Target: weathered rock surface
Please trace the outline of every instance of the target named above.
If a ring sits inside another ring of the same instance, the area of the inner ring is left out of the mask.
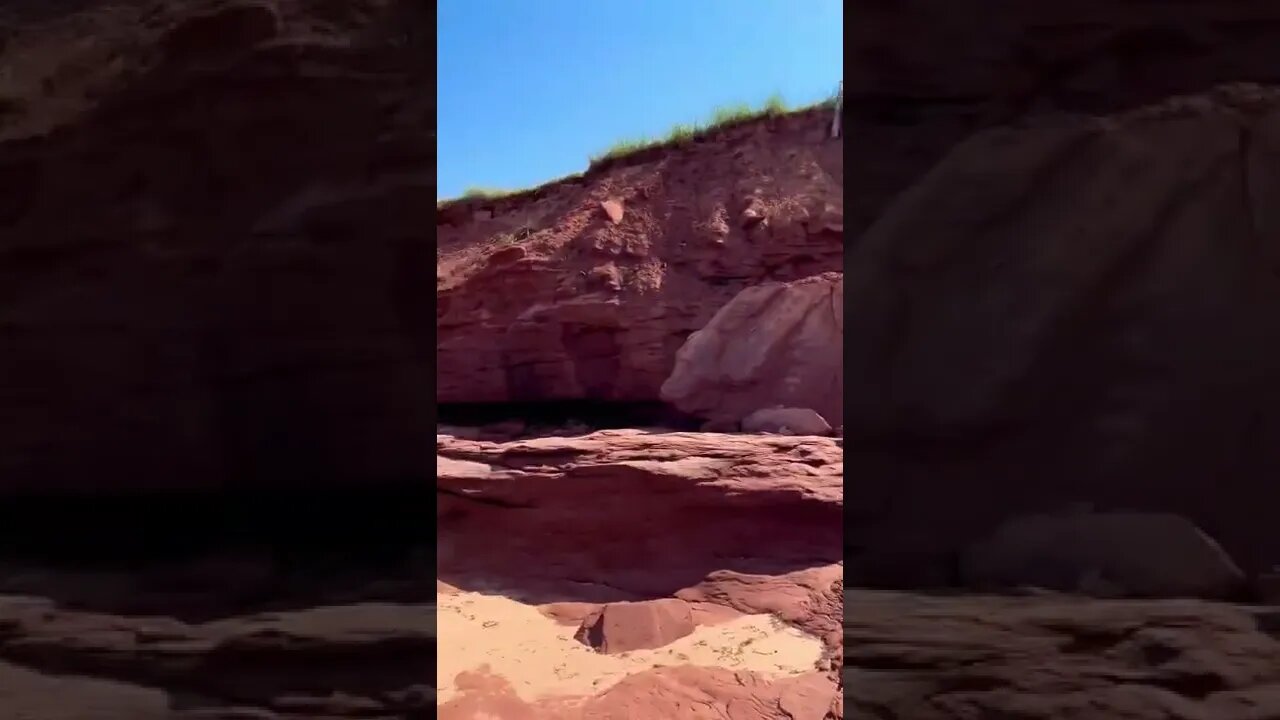
[[[660,390],[662,398],[689,413],[715,420],[740,420],[758,410],[781,405],[796,408],[811,408],[831,423],[840,424],[843,413],[843,369],[842,364],[844,299],[842,275],[830,273],[790,283],[766,283],[745,289],[719,311],[705,327],[691,335],[677,353],[674,369]]]
[[[1280,329],[1272,319],[1280,310],[1280,215],[1280,95],[1269,89],[1237,87],[1112,117],[1038,120],[978,134],[958,147],[890,209],[852,248],[845,279],[849,295],[844,375],[850,384],[845,412],[846,458],[857,489],[850,493],[851,577],[904,584],[946,572],[946,557],[1016,513],[1051,511],[1075,503],[1181,515],[1219,542],[1248,574],[1280,561],[1280,537],[1272,531],[1280,487],[1272,480],[1280,470],[1280,425],[1271,409],[1280,404]]]
[[[319,718],[422,718],[434,708],[435,700],[429,681],[436,650],[434,605],[412,605],[362,603],[189,623],[165,617],[124,616],[69,609],[43,599],[0,595],[0,707],[11,717],[123,720],[217,719],[296,720]]]
[[[501,594],[534,605],[571,626],[618,622],[603,634],[630,649],[666,645],[684,632],[685,620],[668,617],[667,610],[687,608],[693,626],[715,624],[740,615],[767,614],[820,640],[825,650],[820,665],[798,676],[778,678],[701,666],[660,668],[638,673],[598,695],[573,701],[583,718],[701,718],[707,710],[681,704],[676,698],[693,691],[719,712],[747,718],[776,718],[785,706],[804,718],[840,717],[836,677],[841,655],[838,623],[843,583],[840,563],[843,493],[840,441],[832,438],[662,433],[618,429],[577,437],[553,437],[498,443],[437,436],[439,523],[438,576],[453,589]],[[568,710],[516,695],[502,678],[473,673],[457,680],[462,693],[441,706],[441,717],[470,718],[481,712],[513,717],[580,717]],[[501,527],[503,542],[494,542],[493,529]]]
[[[567,400],[656,401],[682,344],[740,291],[766,281],[790,281],[840,269],[843,252],[842,143],[827,137],[830,110],[814,110],[739,125],[681,149],[659,148],[523,194],[500,199],[458,201],[441,206],[437,214],[437,398],[440,403]],[[626,209],[615,223],[602,209],[602,202],[620,203]]]
[[[438,577],[456,586],[483,585],[489,577],[552,601],[575,599],[601,602],[665,597],[700,583],[717,571],[772,574],[840,562],[843,484],[840,441],[829,438],[662,433],[616,430],[569,438],[542,438],[502,444],[437,436],[438,498],[441,515]],[[520,542],[492,543],[486,528],[498,526]]]
[[[1278,716],[1280,699],[1280,608],[1258,608],[1194,601],[1101,601],[1057,596],[997,597],[932,597],[850,590],[845,599],[845,699],[848,718],[859,720],[952,720],[956,718],[1018,718],[1022,720],[1061,720],[1065,718],[1123,720],[1264,720]]]
[[[1228,599],[1243,591],[1245,576],[1220,546],[1186,519],[1174,515],[1153,513],[1096,513],[1082,512],[1020,516],[1004,523],[991,535],[967,549],[962,558],[962,581],[969,587],[1002,588],[1029,586],[1088,595]]]
[[[428,267],[428,202],[434,182],[433,96],[423,90],[425,47],[376,41],[375,24],[393,2],[316,3],[230,0],[210,3],[77,3],[82,13],[48,9],[28,24],[20,12],[0,61],[7,68],[5,92],[20,93],[21,112],[0,115],[0,492],[97,489],[108,467],[114,489],[267,485],[301,477],[310,483],[399,481],[427,476],[431,459],[421,448],[423,429],[431,424],[429,291],[419,277]]]

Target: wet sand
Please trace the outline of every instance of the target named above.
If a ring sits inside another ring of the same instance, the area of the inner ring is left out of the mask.
[[[437,594],[437,616],[439,647],[437,677],[437,702],[446,703],[458,693],[454,678],[460,673],[487,667],[489,673],[506,678],[517,695],[528,702],[549,697],[596,695],[630,675],[661,666],[691,665],[750,671],[771,677],[785,677],[813,671],[823,652],[820,640],[783,624],[768,615],[748,615],[709,626],[700,626],[690,635],[661,648],[610,655],[600,654],[574,639],[575,627],[555,622],[536,607],[499,596],[471,593]]]

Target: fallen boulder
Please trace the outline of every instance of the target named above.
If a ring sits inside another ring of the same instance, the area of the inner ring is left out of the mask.
[[[843,276],[839,273],[827,273],[790,283],[768,283],[745,289],[721,309],[703,329],[691,335],[676,355],[675,367],[660,391],[663,399],[688,413],[717,420],[737,420],[762,407],[786,406],[812,409],[828,421],[840,424],[843,416]]]
[[[635,650],[659,648],[692,633],[695,627],[691,607],[683,600],[671,597],[645,601],[609,603],[583,621],[575,637],[581,642],[602,653],[613,654]]]

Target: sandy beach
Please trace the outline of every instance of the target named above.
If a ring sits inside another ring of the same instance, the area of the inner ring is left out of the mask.
[[[536,607],[503,597],[468,592],[436,595],[439,645],[449,650],[439,654],[437,674],[438,702],[446,703],[458,693],[454,680],[459,673],[488,666],[488,672],[506,678],[520,698],[531,701],[558,696],[582,696],[600,693],[626,677],[656,667],[682,665],[708,666],[755,672],[775,678],[813,671],[822,653],[822,642],[767,615],[747,615],[711,626],[700,626],[691,634],[661,648],[613,655],[600,654],[574,639],[575,627],[555,622]]]

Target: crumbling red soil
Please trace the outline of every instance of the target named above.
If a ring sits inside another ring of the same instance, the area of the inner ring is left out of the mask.
[[[607,163],[582,175],[507,198],[459,200],[440,207],[437,219],[437,399],[441,402],[518,402],[587,399],[620,402],[656,401],[684,340],[741,290],[768,280],[790,281],[840,269],[843,255],[843,164],[841,140],[830,138],[831,110],[821,108],[729,126],[690,143],[652,149]],[[614,221],[605,206],[615,202],[621,219]]]

